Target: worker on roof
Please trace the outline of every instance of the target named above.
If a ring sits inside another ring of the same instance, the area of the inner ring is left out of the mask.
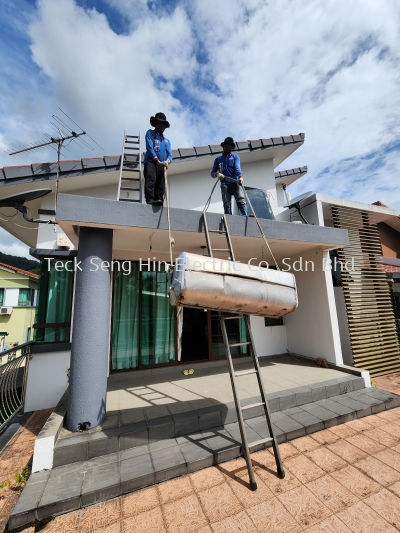
[[[218,178],[221,182],[221,191],[224,210],[224,214],[232,214],[231,205],[231,197],[235,197],[240,216],[247,216],[247,207],[242,186],[243,178],[240,163],[240,159],[238,155],[232,153],[236,146],[232,137],[226,137],[221,144],[223,151],[222,155],[215,159],[211,172],[211,177]]]
[[[172,155],[170,141],[164,135],[165,129],[171,127],[164,113],[159,112],[150,117],[150,123],[154,128],[153,130],[149,129],[146,134],[146,151],[144,160],[145,196],[147,204],[158,205],[163,205],[163,201],[165,188],[165,180],[164,171],[172,160]]]

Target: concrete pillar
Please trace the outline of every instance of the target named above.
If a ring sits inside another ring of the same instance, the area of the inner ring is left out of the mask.
[[[94,428],[104,421],[106,414],[106,401],[111,315],[111,268],[101,270],[101,264],[106,261],[111,265],[113,231],[109,229],[81,227],[80,231],[76,273],[76,278],[71,356],[70,379],[67,418],[67,428],[71,431],[77,431],[85,426],[89,429]]]

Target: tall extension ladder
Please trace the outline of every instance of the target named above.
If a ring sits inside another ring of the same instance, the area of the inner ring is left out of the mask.
[[[223,312],[219,312],[220,323],[223,337],[236,410],[242,442],[242,449],[246,462],[250,480],[250,486],[251,490],[257,490],[257,485],[250,455],[250,450],[255,447],[272,441],[278,476],[283,479],[285,475],[274,430],[270,412],[263,383],[258,359],[252,334],[250,320],[250,316],[241,314],[233,315],[227,315]],[[203,220],[207,246],[209,256],[213,258],[213,252],[228,252],[230,261],[235,261],[235,258],[228,226],[225,213],[221,220],[223,229],[219,230],[209,230],[206,217],[206,211],[209,205],[208,201],[203,212]],[[248,443],[243,416],[243,411],[259,407],[263,407],[265,416],[268,426],[270,437],[262,439],[252,443]],[[252,404],[241,406],[236,384],[236,378],[251,374],[256,374],[261,397],[261,401]],[[245,342],[230,344],[227,331],[226,324],[226,320],[238,320],[244,318],[250,340]],[[232,359],[230,348],[248,345],[254,369],[239,371],[235,371]],[[227,248],[212,248],[210,236],[210,233],[224,234],[226,238]],[[255,218],[257,218],[253,208],[249,200],[248,201]]]
[[[137,136],[129,135],[124,132],[124,137],[123,142],[119,176],[118,191],[117,199],[122,201],[142,203],[143,194],[142,165],[142,155],[140,147],[140,132]]]

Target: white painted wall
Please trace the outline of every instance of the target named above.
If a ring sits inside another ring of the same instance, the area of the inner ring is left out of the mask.
[[[343,364],[335,299],[330,270],[324,271],[322,267],[323,261],[328,259],[329,253],[319,250],[302,254],[303,264],[307,261],[313,261],[316,269],[312,272],[310,263],[308,271],[294,272],[297,284],[299,303],[297,310],[284,318],[287,330],[288,349],[296,353],[315,358],[322,357],[335,364]],[[292,260],[300,259],[298,255]]]
[[[286,326],[264,326],[264,317],[252,316],[250,318],[253,337],[257,354],[259,357],[275,355],[286,353],[287,341]]]
[[[347,314],[344,296],[343,289],[342,287],[334,287],[334,291],[336,306],[338,321],[342,351],[344,364],[351,366],[353,366],[353,359],[348,325]]]
[[[48,408],[55,407],[68,386],[67,371],[70,366],[70,351],[61,351],[59,352],[53,352],[34,354],[29,364],[27,380],[24,410],[28,412]]]
[[[183,174],[171,175],[169,179],[170,191],[170,203],[171,207],[186,209],[202,210],[210,194],[215,181],[210,175],[213,162],[214,160],[210,159],[210,168],[206,171],[202,170]],[[241,166],[245,185],[251,187],[259,188],[265,190],[269,196],[272,208],[275,214],[278,210],[277,198],[274,175],[273,160],[269,160],[257,161],[249,163],[243,163]],[[219,213],[223,213],[223,205],[221,199],[220,187],[217,183],[209,210],[210,212]]]

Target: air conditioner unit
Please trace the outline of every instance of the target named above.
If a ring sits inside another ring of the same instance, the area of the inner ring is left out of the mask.
[[[1,307],[0,310],[0,315],[11,315],[13,310],[13,307]]]

